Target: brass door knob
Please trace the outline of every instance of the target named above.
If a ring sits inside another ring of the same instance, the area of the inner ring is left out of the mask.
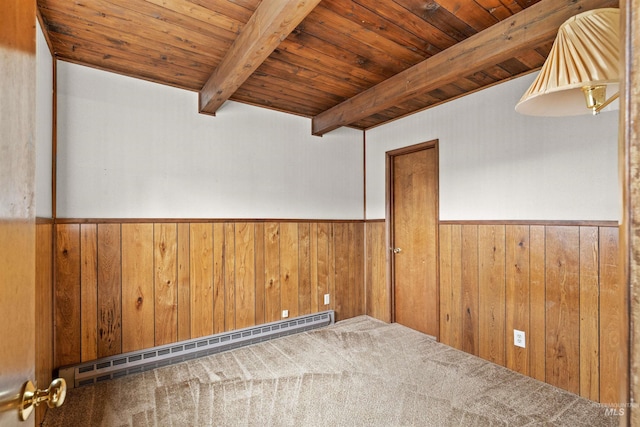
[[[401,248],[398,247],[393,249],[393,253],[396,254],[400,253],[402,251]]]
[[[61,406],[64,402],[67,388],[65,380],[61,378],[58,378],[53,380],[48,388],[44,390],[37,389],[31,381],[28,381],[23,385],[21,393],[21,400],[19,408],[19,416],[22,421],[26,421],[35,407],[46,401],[46,403],[49,408],[53,408]]]

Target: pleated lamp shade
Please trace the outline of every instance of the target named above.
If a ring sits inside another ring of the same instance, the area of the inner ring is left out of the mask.
[[[618,92],[619,72],[619,8],[603,8],[581,13],[569,19],[560,27],[550,53],[537,78],[515,107],[516,111],[523,114],[538,116],[567,116],[596,113],[596,108],[588,108],[585,99],[585,88],[606,87],[606,95],[601,95],[606,98]]]

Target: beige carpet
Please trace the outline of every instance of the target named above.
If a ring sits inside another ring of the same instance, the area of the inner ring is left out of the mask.
[[[618,417],[604,415],[604,408],[587,400],[438,343],[424,335],[397,324],[387,324],[362,315],[321,329],[279,339],[91,386],[70,390],[65,404],[60,408],[48,411],[44,426],[424,426],[547,425],[584,426],[617,425]]]

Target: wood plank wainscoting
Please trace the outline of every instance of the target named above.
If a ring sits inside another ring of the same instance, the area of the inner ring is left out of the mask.
[[[383,218],[382,220],[367,220],[365,226],[365,247],[366,251],[365,260],[365,274],[366,314],[370,316],[389,323],[391,319],[390,273],[388,266],[389,260],[389,254],[386,231],[386,223]]]
[[[57,220],[55,228],[54,368],[66,365],[278,320],[286,308],[290,317],[333,309],[340,320],[364,314],[364,223],[360,221],[309,221],[163,220],[156,222],[141,220]],[[330,293],[330,305],[324,305],[324,296]]]
[[[623,402],[625,397],[619,395],[619,380],[624,377],[626,306],[624,288],[618,277],[618,227],[615,223],[557,222],[443,222],[439,225],[440,259],[440,339],[443,343],[598,402],[609,403]],[[367,314],[388,321],[390,302],[386,277],[382,268],[386,263],[385,225],[384,221],[368,221],[366,230]],[[526,349],[513,346],[513,329],[524,331],[526,335]]]
[[[53,368],[114,354],[280,319],[281,309],[289,309],[290,317],[334,308],[338,320],[364,314],[390,322],[390,294],[388,285],[386,221],[185,221],[158,222],[66,220],[55,225],[42,220],[37,226],[38,304],[44,307],[42,323],[46,325],[47,298],[51,297],[51,277],[55,278],[53,352],[44,327],[39,342],[44,344],[37,353],[50,357],[38,381],[48,383]],[[626,304],[623,284],[618,281],[618,226],[610,222],[472,222],[440,222],[440,336],[441,342],[596,401],[607,403],[624,401],[619,394],[618,380],[624,377]],[[513,347],[513,328],[526,332],[526,348]],[[331,294],[331,305],[323,306],[323,294]],[[57,260],[53,269],[52,250]]]

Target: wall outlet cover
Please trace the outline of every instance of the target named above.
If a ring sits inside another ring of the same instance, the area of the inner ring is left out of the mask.
[[[324,294],[324,305],[329,305],[330,303],[330,294]]]
[[[525,332],[523,331],[518,330],[514,329],[514,345],[519,347],[524,348],[526,347]]]
[[[287,318],[289,317],[289,313],[288,310],[282,310],[282,318]]]

